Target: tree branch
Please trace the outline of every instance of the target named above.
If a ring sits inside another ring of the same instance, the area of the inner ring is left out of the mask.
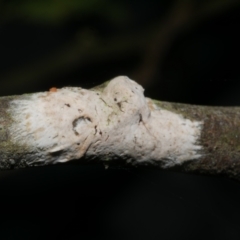
[[[53,164],[61,162],[67,162],[74,159],[97,159],[107,166],[113,163],[124,164],[157,166],[164,169],[179,169],[190,172],[195,171],[207,173],[222,173],[237,178],[240,172],[240,108],[234,107],[207,107],[157,101],[144,97],[142,87],[127,77],[121,76],[92,89],[88,90],[76,87],[68,87],[60,89],[53,88],[45,92],[0,98],[0,168],[5,169]]]

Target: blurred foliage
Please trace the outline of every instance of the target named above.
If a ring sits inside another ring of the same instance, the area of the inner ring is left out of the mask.
[[[216,104],[223,95],[227,87],[237,89],[237,83],[233,83],[233,79],[240,79],[237,63],[233,58],[240,55],[238,31],[240,20],[240,0],[155,0],[151,1],[141,0],[111,0],[74,0],[70,1],[66,0],[0,0],[0,50],[1,54],[0,75],[0,95],[19,94],[25,92],[41,91],[53,86],[60,87],[67,85],[80,85],[84,87],[91,87],[118,75],[127,75],[141,84],[147,89],[147,94],[164,100],[188,102],[207,104]],[[218,88],[218,98],[209,93]],[[201,95],[202,91],[209,91],[208,95]]]
[[[30,1],[32,0],[15,1],[9,0],[11,1],[5,1],[3,5],[5,18],[11,19],[12,17],[24,18],[29,21],[34,21],[39,23],[52,24],[59,24],[65,21],[74,16],[78,17],[81,16],[92,15],[96,14],[104,17],[116,23],[120,23],[126,21],[130,12],[127,11],[124,5],[120,2],[105,0],[97,1],[99,0],[73,0],[69,1],[63,0],[38,0]],[[122,17],[124,14],[124,18]]]

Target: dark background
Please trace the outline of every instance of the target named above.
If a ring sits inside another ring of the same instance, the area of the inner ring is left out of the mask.
[[[228,0],[180,0],[130,1],[90,0],[82,1],[52,0],[18,1],[0,1],[0,96],[45,91],[52,87],[75,86],[90,88],[119,75],[126,75],[135,80],[144,87],[146,96],[157,99],[195,104],[212,105],[240,105],[240,73],[239,69],[240,41],[239,31],[240,19],[240,1]],[[222,176],[214,177],[139,168],[133,169],[112,167],[106,171],[102,165],[92,165],[71,164],[6,171],[0,172],[0,239],[125,239],[240,239],[240,183]]]

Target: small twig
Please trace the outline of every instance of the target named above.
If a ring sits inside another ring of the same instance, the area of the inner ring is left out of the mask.
[[[135,82],[126,77],[118,77],[105,84],[90,90],[71,87],[59,89],[52,91],[25,95],[0,98],[0,168],[4,169],[43,165],[65,162],[75,159],[97,159],[107,165],[114,163],[122,164],[159,166],[164,169],[179,169],[190,172],[194,171],[217,174],[222,173],[237,178],[240,173],[240,108],[234,107],[207,107],[157,101],[144,97],[142,87]],[[119,109],[118,102],[122,102]]]

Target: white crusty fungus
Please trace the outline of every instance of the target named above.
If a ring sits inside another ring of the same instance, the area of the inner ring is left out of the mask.
[[[29,146],[34,150],[29,153],[28,165],[56,163],[69,161],[73,159],[79,159],[84,156],[94,158],[102,155],[104,159],[110,161],[117,158],[124,159],[134,164],[141,163],[160,163],[164,167],[170,167],[191,159],[196,159],[200,157],[199,151],[201,148],[198,143],[202,123],[183,118],[180,114],[161,109],[151,100],[144,97],[143,88],[135,82],[124,76],[120,76],[113,79],[103,88],[99,88],[87,90],[77,87],[67,87],[60,89],[53,88],[48,92],[32,94],[25,98],[11,101],[10,113],[15,120],[10,130],[11,140],[18,145]]]

